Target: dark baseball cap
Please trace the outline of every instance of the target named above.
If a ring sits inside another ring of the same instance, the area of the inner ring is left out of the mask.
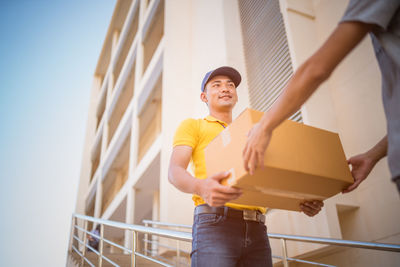
[[[241,76],[239,72],[235,69],[231,67],[225,66],[224,66],[208,72],[203,79],[201,87],[201,91],[204,92],[205,87],[208,82],[209,81],[214,77],[219,75],[223,75],[228,77],[232,80],[236,87],[238,87],[241,81]]]

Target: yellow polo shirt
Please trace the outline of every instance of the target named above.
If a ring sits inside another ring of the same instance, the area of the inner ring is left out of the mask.
[[[192,149],[192,156],[191,160],[193,164],[194,172],[195,177],[199,179],[206,179],[208,176],[206,172],[204,149],[228,124],[211,116],[208,116],[203,119],[187,119],[182,122],[176,131],[173,142],[173,146],[190,146]],[[266,208],[262,207],[242,205],[230,203],[226,203],[226,206],[237,209],[245,209],[258,210],[265,214]],[[205,203],[201,197],[194,194],[192,198],[196,206]]]

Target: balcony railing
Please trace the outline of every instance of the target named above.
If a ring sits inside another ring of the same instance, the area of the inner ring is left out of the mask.
[[[105,243],[120,249],[131,256],[131,266],[136,266],[137,261],[137,257],[145,259],[163,266],[175,266],[168,263],[164,262],[147,253],[142,253],[137,250],[138,238],[138,233],[145,234],[145,244],[149,241],[147,235],[153,235],[179,241],[192,242],[192,235],[187,230],[192,228],[188,225],[165,223],[147,220],[143,222],[147,225],[152,225],[157,227],[153,227],[129,224],[111,221],[78,214],[73,214],[72,218],[71,237],[69,249],[71,253],[74,252],[81,258],[81,265],[83,266],[85,262],[91,266],[97,266],[85,257],[88,249],[94,252],[98,257],[97,265],[101,267],[104,260],[115,266],[120,266],[105,255],[103,251]],[[273,255],[273,258],[281,259],[284,266],[288,266],[289,261],[306,263],[319,266],[334,266],[330,265],[287,257],[286,240],[310,243],[324,244],[338,246],[395,252],[400,254],[400,245],[396,244],[391,244],[334,239],[291,235],[275,234],[268,234],[268,238],[281,240],[283,257]],[[131,249],[120,245],[105,238],[104,233],[105,226],[117,229],[129,231],[132,237]],[[87,244],[87,234],[99,239],[99,247],[98,251]],[[100,236],[88,231],[88,226],[90,222],[95,225],[100,224]],[[161,229],[160,226],[170,228],[186,229],[186,231],[182,231],[166,229]],[[83,228],[77,224],[78,219],[83,220]],[[182,251],[177,244],[177,256]],[[79,239],[79,232],[81,237]]]

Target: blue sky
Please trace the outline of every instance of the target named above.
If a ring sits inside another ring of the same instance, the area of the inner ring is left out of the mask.
[[[89,103],[90,90],[94,71],[116,0],[60,1],[29,0],[9,1],[0,0],[0,185],[0,266],[65,266],[71,215],[75,205]]]

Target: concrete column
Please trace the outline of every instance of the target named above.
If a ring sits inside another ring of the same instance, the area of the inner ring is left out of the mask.
[[[137,115],[137,109],[135,104],[135,108],[133,110],[132,118],[131,139],[130,148],[129,169],[129,178],[127,179],[131,179],[132,176],[133,178],[133,173],[138,163],[138,153],[139,133],[139,123]]]
[[[97,120],[96,115],[97,105],[98,105],[97,101],[101,84],[101,77],[95,75],[92,85],[88,118],[84,149],[82,159],[82,166],[80,171],[80,175],[76,206],[75,210],[77,213],[84,214],[86,209],[85,205],[86,205],[85,197],[90,185],[90,178],[92,165],[91,158],[91,154],[93,142],[96,132],[96,126]]]
[[[152,216],[152,220],[155,221],[159,221],[160,205],[160,196],[159,191],[155,191],[154,193],[153,191],[153,199]],[[153,256],[157,254],[158,252],[158,247],[157,243],[155,243],[152,247],[152,252]],[[158,242],[159,238],[159,237],[155,235],[151,235],[152,239],[153,242]]]
[[[178,222],[190,224],[190,218],[193,216],[181,215],[192,213],[193,206],[190,194],[184,194],[179,191],[172,185],[168,181],[168,171],[169,161],[172,150],[172,142],[175,131],[181,121],[190,117],[195,117],[195,104],[199,101],[201,77],[196,84],[192,81],[200,75],[192,71],[193,63],[193,58],[197,52],[193,47],[194,40],[193,39],[194,27],[193,25],[194,1],[179,0],[175,1],[165,1],[165,26],[164,37],[165,47],[169,47],[164,52],[163,61],[164,65],[163,70],[162,113],[162,142],[160,176],[160,220],[168,222]],[[176,104],[177,99],[183,99],[179,103],[179,108]],[[181,212],[176,209],[178,204],[180,208]]]
[[[103,191],[103,187],[101,179],[101,174],[97,180],[96,191],[95,205],[94,210],[94,217],[96,218],[100,218],[102,214],[102,205]]]
[[[116,31],[113,32],[112,40],[111,57],[110,65],[109,67],[111,71],[110,73],[109,80],[109,88],[108,93],[110,94],[112,91],[116,82],[115,80],[114,69],[114,65],[115,65],[117,60],[116,55],[117,47],[120,33],[121,32],[116,30]]]
[[[134,206],[135,198],[135,190],[134,188],[130,188],[127,193],[126,212],[126,223],[129,224],[134,224],[134,220],[135,204]],[[131,231],[126,230],[125,233],[124,246],[130,249],[132,249],[133,240],[132,239],[133,236]]]
[[[108,71],[110,72],[108,78],[107,82],[106,102],[106,106],[104,114],[105,118],[105,122],[103,128],[102,142],[101,151],[101,158],[103,158],[106,152],[108,147],[109,127],[108,121],[111,115],[109,110],[109,106],[111,102],[111,98],[113,89],[115,84],[114,69],[115,52],[116,50],[117,45],[120,32],[118,31],[114,31],[112,38],[111,56],[110,63]]]

